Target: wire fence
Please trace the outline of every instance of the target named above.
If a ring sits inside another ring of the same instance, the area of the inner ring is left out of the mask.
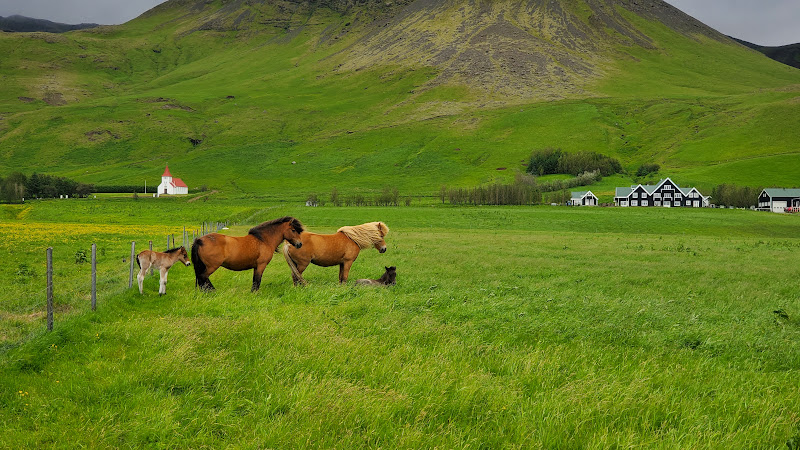
[[[134,260],[143,249],[153,250],[153,240],[141,241],[131,240],[130,256],[123,257],[121,265],[117,256],[108,258],[104,249],[102,253],[102,264],[98,264],[97,243],[91,243],[91,255],[88,261],[79,261],[76,253],[76,263],[91,262],[91,273],[87,274],[82,264],[77,268],[62,254],[54,261],[53,255],[54,247],[48,247],[45,254],[47,273],[44,286],[39,285],[31,289],[26,286],[16,286],[13,302],[0,311],[0,317],[23,318],[25,322],[38,322],[43,314],[46,318],[46,331],[52,331],[59,316],[76,309],[81,310],[90,308],[93,312],[106,299],[132,288],[138,289],[138,283],[134,283],[135,274],[139,269]],[[229,222],[204,222],[194,229],[185,227],[176,240],[175,234],[170,234],[165,237],[167,249],[176,247],[178,243],[188,248],[195,239],[207,234],[227,229]],[[11,344],[6,343],[2,346],[16,345],[28,340],[39,334],[41,329],[33,327],[30,331],[17,336]]]

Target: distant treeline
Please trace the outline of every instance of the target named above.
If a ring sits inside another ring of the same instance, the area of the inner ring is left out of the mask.
[[[95,185],[93,192],[98,193],[147,193],[142,185]],[[156,187],[152,187],[150,192],[155,193]]]
[[[369,195],[362,193],[356,193],[348,195],[344,195],[339,192],[337,188],[333,188],[329,197],[329,203],[334,206],[399,206],[401,203],[401,198],[398,187],[388,186],[383,188],[382,192],[374,195]],[[309,194],[307,198],[307,204],[314,206],[324,206],[326,201],[323,195],[313,194]],[[406,206],[410,206],[412,202],[412,196],[407,196],[402,199],[402,203]]]
[[[527,172],[535,175],[566,174],[577,175],[587,172],[599,171],[602,176],[609,176],[623,171],[621,163],[616,159],[595,152],[585,151],[570,153],[557,148],[546,148],[533,151],[530,157]]]
[[[730,206],[743,208],[747,208],[758,204],[758,196],[764,188],[757,188],[746,186],[739,186],[732,184],[721,184],[713,188],[711,196],[711,200],[714,204],[722,206]]]
[[[75,181],[68,178],[34,173],[29,177],[19,172],[14,172],[4,178],[0,176],[0,201],[11,203],[20,202],[26,198],[57,198],[62,196],[77,197],[85,197],[92,193],[117,193],[144,192],[143,187],[138,185],[111,185],[99,186]]]
[[[440,198],[443,204],[446,201],[454,205],[533,205],[542,203],[543,194],[557,191],[564,192],[571,188],[591,184],[602,179],[600,170],[595,170],[590,172],[584,172],[574,178],[566,180],[554,180],[540,184],[534,176],[523,174],[517,174],[513,183],[507,184],[498,183],[487,186],[481,186],[469,188],[448,188],[443,186],[440,192]],[[565,203],[568,199],[558,203]]]
[[[7,202],[17,202],[21,201],[25,198],[53,198],[68,195],[71,197],[84,197],[93,192],[94,186],[90,184],[81,183],[67,178],[34,173],[29,177],[19,172],[15,172],[0,180],[0,200]]]

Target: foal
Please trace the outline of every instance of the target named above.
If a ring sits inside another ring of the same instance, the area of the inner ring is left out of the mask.
[[[356,280],[356,285],[381,286],[392,286],[396,284],[396,266],[392,266],[390,267],[385,267],[385,272],[380,278],[376,280],[372,279],[360,279]]]
[[[147,271],[152,267],[159,269],[160,276],[159,295],[166,295],[167,272],[175,262],[180,261],[187,266],[191,265],[185,247],[181,247],[170,249],[163,252],[157,252],[149,250],[145,250],[139,253],[136,258],[140,271],[137,277],[140,293],[143,294],[143,282]]]

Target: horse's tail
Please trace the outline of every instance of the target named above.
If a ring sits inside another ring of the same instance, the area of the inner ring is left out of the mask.
[[[141,270],[141,264],[139,259],[141,254],[140,252],[140,254],[136,256],[137,267],[138,266]]]
[[[196,278],[196,282],[198,285],[202,276],[206,271],[207,267],[202,260],[199,255],[199,249],[202,245],[202,239],[198,237],[193,243],[191,249],[191,260],[194,270]]]
[[[289,254],[289,248],[291,245],[287,242],[283,247],[283,254],[286,261],[292,272],[293,276],[296,280],[302,280],[302,275],[299,271],[295,263]]]

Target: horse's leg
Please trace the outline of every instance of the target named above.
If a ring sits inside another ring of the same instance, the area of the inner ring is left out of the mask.
[[[295,286],[300,284],[307,285],[307,283],[302,276],[302,274],[306,269],[310,263],[309,261],[301,260],[297,261],[293,260],[297,269],[299,276],[295,276],[294,271],[292,274],[292,278]]]
[[[209,279],[210,275],[214,273],[219,266],[207,266],[206,270],[203,274],[198,277],[198,285],[201,290],[206,291],[214,291],[215,287],[212,284]]]
[[[137,278],[140,294],[143,294],[143,283],[148,267],[146,261],[143,265],[141,261],[140,260],[141,267],[138,275]]]
[[[251,292],[257,292],[260,288],[261,281],[264,270],[265,270],[266,264],[261,265],[259,264],[254,268],[253,273],[253,282]]]
[[[166,287],[168,271],[170,269],[161,266],[160,271],[160,281],[159,294],[161,295],[165,295],[166,293]]]
[[[352,265],[354,261],[352,260],[346,260],[339,265],[340,269],[339,274],[339,280],[340,284],[346,283],[349,276],[349,272]]]

